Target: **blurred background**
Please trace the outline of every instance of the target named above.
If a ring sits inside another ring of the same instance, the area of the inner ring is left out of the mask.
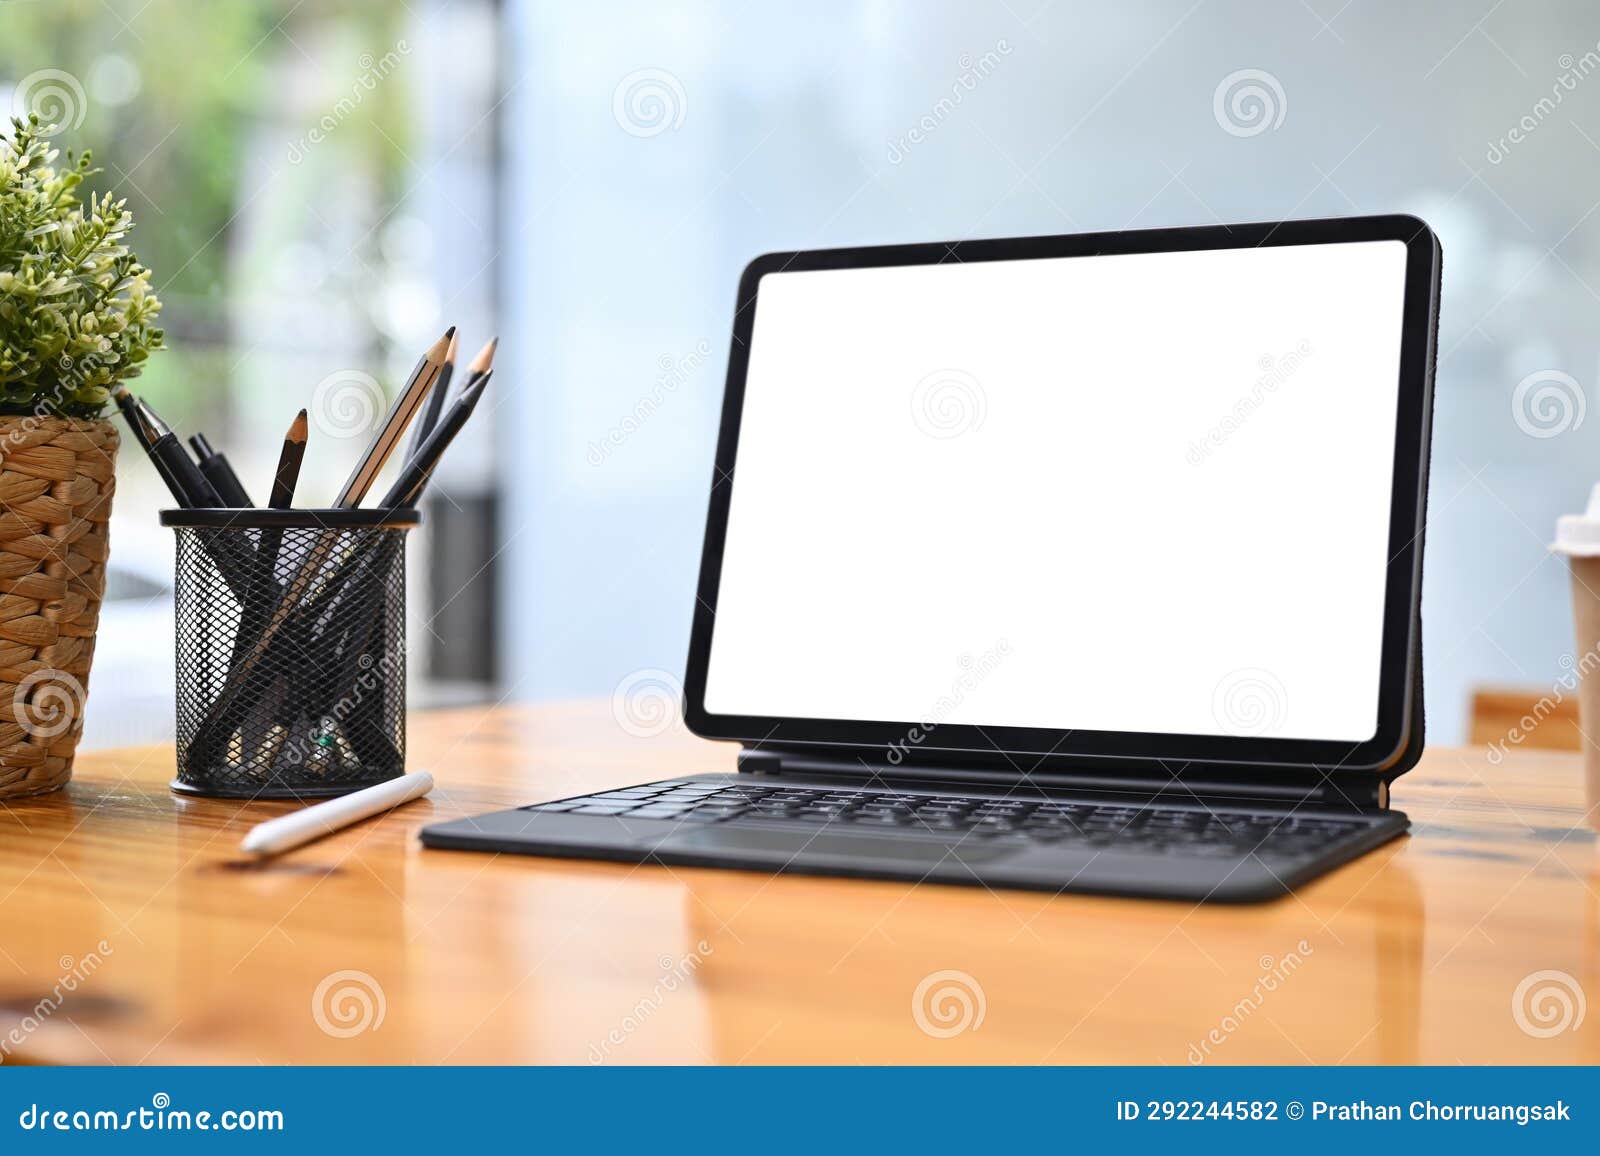
[[[0,1],[0,105],[65,123],[58,145],[94,149],[99,187],[126,197],[136,216],[135,244],[164,300],[169,345],[136,386],[184,434],[203,429],[262,493],[293,411],[309,405],[314,426],[301,495],[333,495],[377,414],[423,348],[453,322],[466,359],[493,333],[503,339],[488,407],[450,454],[411,548],[414,704],[606,695],[641,670],[682,674],[736,281],[742,265],[762,250],[1388,212],[1418,213],[1442,236],[1445,264],[1424,604],[1429,739],[1464,741],[1478,691],[1549,694],[1573,651],[1564,565],[1545,551],[1556,515],[1579,509],[1600,473],[1600,415],[1586,414],[1600,369],[1600,10],[1579,1],[1386,4],[1374,0],[931,3],[823,0],[792,9],[735,2],[562,4],[483,0]],[[113,530],[114,584],[100,634],[85,743],[104,746],[171,736],[170,540],[154,521],[163,496],[149,462],[124,450]]]

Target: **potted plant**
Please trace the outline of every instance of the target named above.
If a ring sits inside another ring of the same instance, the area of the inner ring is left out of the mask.
[[[137,374],[150,353],[162,347],[162,331],[152,324],[160,308],[146,270],[126,246],[133,220],[122,200],[77,196],[80,185],[94,173],[88,152],[55,165],[58,154],[36,116],[12,122],[9,140],[0,135],[0,799],[55,790],[67,783],[79,736],[104,582],[118,430],[104,416],[114,383]]]

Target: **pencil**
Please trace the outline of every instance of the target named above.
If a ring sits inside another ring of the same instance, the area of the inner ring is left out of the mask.
[[[354,508],[358,507],[419,410],[430,388],[435,385],[455,330],[453,325],[421,358],[391,409],[333,504],[338,508]]]
[[[291,509],[308,437],[308,412],[303,407],[292,422],[286,434],[274,476],[269,502],[270,509]]]
[[[444,452],[467,421],[492,376],[491,371],[480,376],[464,390],[416,454],[406,465],[381,503],[381,508],[411,507],[416,503]]]
[[[498,336],[491,338],[479,351],[469,364],[466,378],[456,395],[457,402],[490,373],[498,343]],[[433,433],[440,417],[440,413],[433,413],[424,432],[420,426],[409,448],[404,469],[408,472],[419,459],[428,436]],[[449,376],[443,375],[430,398],[429,412],[435,410],[435,401],[440,412],[445,410],[445,392]],[[404,493],[398,482],[391,487],[390,494]],[[407,508],[414,508],[417,500],[415,496],[405,503]],[[453,357],[456,346],[452,343],[451,352]]]
[[[487,374],[492,367],[498,344],[498,336],[490,339],[474,358],[468,367],[468,375],[462,386],[461,393],[470,387],[481,377]]]
[[[278,591],[276,572],[283,541],[283,529],[275,527],[261,529],[256,559],[230,659],[230,670],[241,660],[264,628],[272,609],[269,597]],[[308,436],[307,410],[301,409],[288,427],[270,491],[269,507],[275,509],[291,508]]]
[[[244,686],[248,684],[276,638],[295,616],[296,608],[340,548],[350,548],[336,535],[321,535],[310,547],[279,590],[274,575],[275,603],[262,622],[253,616],[249,631],[239,636],[247,645],[235,649],[228,676],[191,748],[212,749],[218,734],[226,734],[236,698]],[[357,508],[417,412],[429,389],[435,385],[455,330],[453,326],[422,356],[382,425],[335,501],[335,506],[342,509]]]
[[[425,407],[416,420],[411,440],[406,455],[408,459],[414,456],[436,424],[444,408],[447,391],[454,372],[457,352],[458,336],[452,334],[444,362],[436,382],[429,392]]]

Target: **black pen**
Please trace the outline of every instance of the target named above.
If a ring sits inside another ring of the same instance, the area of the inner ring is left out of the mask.
[[[225,505],[234,508],[253,508],[253,503],[225,455],[215,450],[203,434],[198,433],[191,436],[189,440],[198,460],[198,468],[211,484]]]
[[[133,397],[125,387],[118,387],[114,396],[136,438],[149,455],[151,461],[180,508],[212,508],[220,500],[185,452],[173,433],[146,404]],[[202,546],[215,563],[223,579],[237,597],[248,589],[247,562],[234,547],[225,547],[218,542],[203,542]]]
[[[149,457],[158,474],[168,489],[177,505],[183,508],[194,508],[196,503],[191,495],[168,466],[166,459],[155,454],[153,447],[159,433],[151,425],[148,413],[125,387],[119,387],[114,396],[134,436]]]
[[[134,403],[150,440],[149,452],[152,458],[162,464],[170,478],[169,484],[180,504],[192,508],[225,508],[220,496],[188,455],[183,446],[171,429],[144,401],[140,400]]]
[[[147,455],[151,449],[151,441],[148,433],[139,417],[138,403],[126,386],[118,386],[113,395],[116,404],[123,415],[134,436]]]

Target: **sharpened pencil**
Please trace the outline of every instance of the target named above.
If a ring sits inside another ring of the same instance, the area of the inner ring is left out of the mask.
[[[449,385],[454,373],[458,343],[458,335],[452,334],[443,365],[436,382],[430,391],[423,410],[416,420],[406,456],[408,460],[414,456],[436,424],[444,408]]]
[[[436,383],[455,330],[453,325],[421,358],[385,419],[334,502],[336,508],[350,509],[358,507],[418,412],[428,392]]]
[[[286,434],[274,476],[269,503],[270,508],[287,509],[292,507],[294,493],[301,468],[308,438],[308,412],[303,407],[292,422]]]
[[[469,376],[467,384],[471,384],[472,378],[486,373],[491,370],[498,343],[498,336],[490,339],[469,364]]]
[[[384,498],[380,508],[413,507],[428,483],[433,471],[455,437],[465,425],[492,377],[492,370],[476,378],[455,401],[414,457],[409,461]]]

